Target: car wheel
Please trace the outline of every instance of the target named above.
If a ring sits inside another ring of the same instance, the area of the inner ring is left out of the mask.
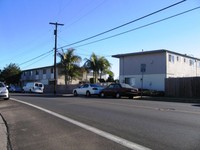
[[[129,99],[133,99],[133,96],[129,96]]]
[[[88,97],[91,95],[89,91],[87,91],[86,94],[87,98]]]
[[[77,91],[74,91],[74,96],[78,96]]]
[[[105,96],[105,95],[102,91],[100,94],[100,97],[104,98]]]
[[[119,92],[117,92],[115,96],[116,98],[120,98],[121,96]]]
[[[9,100],[10,99],[10,95],[9,97],[3,99],[5,100]]]

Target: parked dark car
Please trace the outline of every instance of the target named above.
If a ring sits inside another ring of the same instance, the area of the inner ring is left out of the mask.
[[[111,84],[105,88],[100,92],[100,96],[103,97],[110,96],[118,98],[123,97],[130,97],[128,98],[132,99],[134,95],[135,96],[139,95],[139,93],[138,89],[131,86],[127,84],[123,83],[119,84],[121,83],[115,83]]]

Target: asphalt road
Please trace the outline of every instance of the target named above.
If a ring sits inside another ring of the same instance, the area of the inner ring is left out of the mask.
[[[72,97],[68,96],[64,97],[54,97],[45,95],[27,94],[14,94],[10,97],[33,104],[61,115],[72,119],[95,128],[128,141],[132,142],[153,150],[200,150],[200,104],[180,103],[176,103],[152,101],[147,101],[123,99],[113,99],[109,98],[103,99],[96,97],[87,98],[85,97]],[[75,149],[73,150],[88,149],[121,150],[129,148],[85,129],[74,124],[27,105],[12,100],[10,101],[0,101],[0,112],[4,117],[8,123],[12,146],[14,150],[37,149]]]

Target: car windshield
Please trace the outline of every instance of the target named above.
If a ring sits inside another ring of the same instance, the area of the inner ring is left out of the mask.
[[[3,87],[6,86],[2,83],[0,83],[0,87]]]
[[[122,87],[127,88],[134,88],[128,84],[123,84],[125,83],[121,84]]]
[[[91,87],[102,87],[96,84],[90,84]]]

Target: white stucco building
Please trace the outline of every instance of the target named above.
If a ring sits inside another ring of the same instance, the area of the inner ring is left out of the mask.
[[[186,77],[195,77],[200,76],[200,59],[190,56],[183,54],[178,53],[171,51],[162,49],[160,50],[156,50],[139,52],[124,54],[120,54],[114,55],[111,57],[119,58],[119,78],[120,82],[124,82],[136,87],[140,88],[156,90],[164,91],[165,89],[165,78]]]

